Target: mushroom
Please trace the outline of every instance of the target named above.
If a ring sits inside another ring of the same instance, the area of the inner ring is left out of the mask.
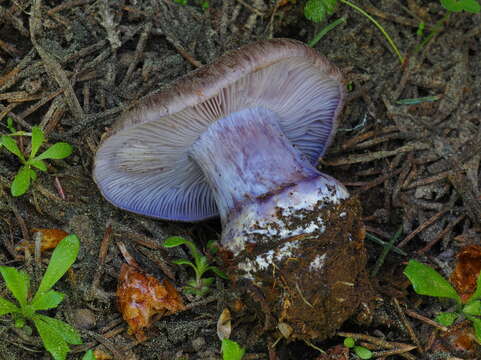
[[[154,218],[181,221],[197,221],[220,215],[223,231],[220,245],[231,255],[229,270],[233,278],[241,280],[244,289],[256,303],[268,303],[262,307],[267,319],[274,319],[272,326],[291,327],[290,338],[325,338],[333,334],[358,306],[363,297],[366,257],[363,244],[364,236],[359,203],[340,182],[316,169],[315,165],[331,143],[344,101],[344,86],[340,71],[312,49],[297,41],[286,39],[273,39],[250,44],[224,55],[213,63],[189,74],[159,93],[150,96],[133,110],[124,114],[98,149],[96,156],[93,177],[104,197],[117,207]]]

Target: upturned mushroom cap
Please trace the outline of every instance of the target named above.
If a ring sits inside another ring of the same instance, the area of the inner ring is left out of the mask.
[[[234,112],[255,107],[267,109],[277,114],[281,129],[291,143],[314,164],[324,153],[332,139],[337,124],[336,119],[343,106],[344,90],[341,73],[322,56],[301,42],[287,39],[273,39],[251,44],[225,54],[213,63],[189,74],[161,92],[148,97],[134,110],[127,113],[115,124],[109,137],[103,141],[96,155],[94,170],[94,179],[105,198],[119,208],[152,217],[169,220],[196,221],[218,215],[218,211],[213,194],[200,168],[188,155],[190,147],[210,125]]]

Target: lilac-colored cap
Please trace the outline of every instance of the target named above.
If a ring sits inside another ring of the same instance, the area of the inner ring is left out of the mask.
[[[135,110],[128,112],[115,124],[109,137],[103,141],[96,155],[93,176],[104,197],[117,207],[147,216],[169,220],[196,221],[219,215],[211,190],[200,168],[188,155],[189,148],[214,121],[246,108],[257,107],[269,109],[278,115],[281,129],[294,146],[314,164],[322,156],[332,140],[337,124],[337,118],[343,106],[344,98],[344,87],[340,71],[314,50],[300,42],[288,39],[273,39],[250,44],[225,54],[212,64],[203,67],[180,79],[161,92],[148,97]]]

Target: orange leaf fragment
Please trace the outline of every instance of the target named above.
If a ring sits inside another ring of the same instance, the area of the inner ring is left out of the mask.
[[[133,334],[139,342],[148,339],[144,334],[143,329],[150,326],[154,315],[159,314],[163,316],[172,314],[185,309],[182,298],[171,283],[165,279],[161,282],[154,277],[143,272],[135,266],[123,264],[121,268],[117,293],[118,302],[123,318],[129,325],[129,334]]]
[[[55,248],[59,242],[69,235],[68,233],[60,229],[51,229],[37,228],[33,228],[32,230],[34,242],[30,242],[23,240],[17,245],[16,250],[19,251],[27,249],[34,251],[35,247],[35,241],[41,241],[41,252]]]
[[[460,250],[457,256],[457,261],[455,269],[451,276],[451,281],[461,297],[461,299],[464,303],[473,294],[476,288],[476,282],[481,270],[481,245],[469,245]]]

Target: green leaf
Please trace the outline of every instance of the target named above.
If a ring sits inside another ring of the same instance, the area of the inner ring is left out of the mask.
[[[44,141],[44,134],[42,130],[37,126],[33,126],[31,132],[31,148],[30,159],[33,159],[37,153],[40,147]]]
[[[15,155],[23,162],[25,162],[25,159],[18,146],[15,140],[11,137],[7,135],[5,135],[1,137],[1,141],[5,148]]]
[[[415,260],[410,260],[404,271],[405,274],[411,282],[416,293],[424,295],[439,297],[444,297],[453,299],[458,303],[460,303],[460,298],[454,289],[447,280],[442,277],[437,271],[426,265]]]
[[[0,272],[5,281],[7,287],[11,292],[17,300],[22,308],[26,306],[27,302],[27,298],[30,285],[30,277],[26,272],[22,271],[18,271],[16,268],[4,266],[0,266]]]
[[[207,257],[200,254],[195,259],[196,266],[198,271],[201,277],[205,272],[206,272],[209,266],[208,263]]]
[[[465,11],[472,13],[480,13],[481,9],[481,7],[477,0],[464,0],[463,3],[463,7]]]
[[[88,350],[82,358],[82,360],[96,360],[96,358],[92,350]]]
[[[50,309],[55,308],[61,303],[64,297],[64,294],[57,292],[53,290],[50,290],[44,293],[43,293],[37,297],[32,301],[31,305],[34,310],[46,310]]]
[[[228,339],[224,339],[222,340],[221,351],[223,356],[223,360],[241,360],[244,355],[245,351],[245,349],[240,346],[237,342]]]
[[[219,277],[227,280],[229,279],[227,275],[221,270],[218,268],[214,266],[209,266],[207,270],[209,270],[213,272]]]
[[[11,313],[17,313],[21,311],[15,304],[1,297],[0,298],[0,316]]]
[[[30,177],[32,182],[36,180],[37,179],[37,175],[35,171],[29,167],[28,168],[28,173]]]
[[[10,117],[8,117],[7,120],[7,127],[10,131],[11,133],[15,133],[16,131],[15,127],[13,125],[13,119]]]
[[[39,314],[37,313],[35,317],[43,321],[49,325],[66,343],[77,345],[82,344],[82,340],[77,330],[67,323],[63,321],[47,316]]]
[[[335,11],[337,4],[338,0],[308,0],[304,8],[304,15],[307,19],[312,21],[318,23],[322,22],[326,17],[332,15]]]
[[[435,317],[435,321],[444,326],[451,326],[454,322],[459,316],[460,315],[454,312],[442,312]]]
[[[216,278],[210,277],[208,278],[201,279],[202,286],[208,288],[211,286],[215,279]]]
[[[206,249],[213,255],[214,255],[218,252],[219,248],[219,245],[217,241],[215,240],[209,240],[206,245]]]
[[[48,266],[32,302],[34,302],[42,295],[50,290],[57,281],[61,278],[74,262],[78,254],[80,243],[78,237],[75,235],[69,235],[64,238],[57,246],[53,252]]]
[[[186,265],[190,266],[195,270],[197,270],[194,264],[191,262],[185,259],[177,259],[172,261],[172,263],[179,265]]]
[[[368,349],[364,347],[360,346],[354,346],[354,348],[353,349],[357,356],[358,356],[362,359],[371,359],[373,355],[371,351]]]
[[[481,319],[472,317],[469,317],[469,318],[473,323],[473,327],[475,331],[475,335],[479,343],[480,341],[481,343]]]
[[[17,197],[22,195],[26,193],[28,190],[30,186],[31,180],[31,169],[30,169],[28,165],[22,166],[16,175],[11,185],[11,192],[12,196]]]
[[[45,151],[35,158],[35,160],[52,159],[62,159],[67,157],[72,153],[73,149],[71,145],[67,143],[61,142],[54,144]]]
[[[45,349],[51,353],[52,357],[56,360],[65,360],[70,349],[69,348],[66,342],[49,323],[45,322],[40,316],[35,316],[33,319],[35,325],[44,345]]]
[[[466,314],[472,315],[481,316],[481,300],[477,300],[470,302],[464,306],[462,311]]]
[[[355,343],[355,341],[352,337],[348,337],[346,338],[345,338],[343,343],[345,347],[351,348],[354,347]]]
[[[29,164],[34,167],[42,171],[47,171],[47,166],[43,160],[42,160],[32,159],[34,160],[29,160],[28,163]]]
[[[181,245],[186,244],[187,240],[181,237],[175,236],[173,236],[166,239],[163,244],[164,247],[169,248],[176,247]]]
[[[446,10],[455,12],[459,12],[463,10],[463,0],[441,0],[441,4]]]

